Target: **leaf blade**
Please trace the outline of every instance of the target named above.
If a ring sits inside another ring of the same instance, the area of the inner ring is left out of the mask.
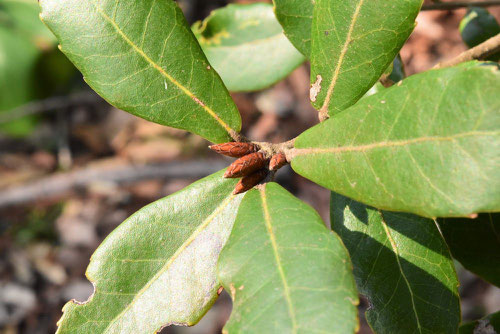
[[[479,214],[476,219],[461,218],[449,219],[438,219],[439,226],[454,258],[458,260],[465,268],[478,275],[499,288],[500,284],[500,214],[496,213]]]
[[[0,91],[2,91],[0,98],[0,115],[8,117],[9,113],[12,109],[30,101],[36,97],[34,89],[35,83],[34,70],[36,63],[40,56],[40,50],[27,38],[25,38],[6,26],[0,25],[0,59]],[[15,137],[22,137],[27,135],[32,132],[37,123],[37,119],[33,117],[26,117],[5,123],[0,123],[0,133]],[[16,84],[12,84],[12,78],[16,78]]]
[[[24,1],[16,0],[3,0],[0,6],[0,12],[6,13],[6,22],[21,36],[28,39],[42,50],[50,49],[55,46],[56,41],[54,35],[40,21],[38,16],[40,11],[40,9],[37,1],[33,0]]]
[[[458,280],[449,251],[435,224],[432,220],[413,215],[383,211],[372,208],[338,194],[332,192],[331,203],[331,213],[332,229],[338,233],[349,251],[354,267],[354,274],[359,291],[370,300],[370,308],[366,313],[367,321],[375,333],[456,333],[460,320],[460,309],[458,293]]]
[[[317,83],[317,77],[322,78],[323,86],[311,99],[313,106],[320,111],[321,115],[332,115],[341,111],[352,105],[364,95],[368,89],[372,87],[391,63],[413,30],[416,17],[422,4],[422,0],[402,1],[368,1],[362,0],[343,2],[328,0],[318,0],[314,6],[314,12],[312,24],[311,69],[311,84]]]
[[[356,313],[357,295],[352,278],[350,262],[344,247],[338,238],[327,230],[319,215],[312,209],[275,183],[269,183],[261,188],[249,191],[243,200],[229,240],[221,253],[218,265],[218,275],[226,289],[230,292],[233,299],[233,310],[229,321],[223,329],[230,333],[243,331],[261,333],[308,332],[345,333],[354,332],[357,325],[357,317]]]
[[[314,4],[312,0],[273,0],[275,13],[278,20],[283,28],[285,34],[294,46],[303,54],[307,57],[310,55],[311,41],[311,28]]]
[[[217,73],[212,69],[196,41],[181,11],[175,2],[151,0],[123,4],[109,0],[98,3],[92,0],[79,1],[43,0],[41,4],[42,8],[42,19],[59,39],[62,50],[84,75],[88,84],[110,103],[135,115],[157,123],[191,131],[215,142],[222,142],[230,140],[232,135],[240,130],[241,120],[237,109]],[[78,12],[85,16],[85,21],[71,13]],[[136,15],[130,16],[130,11]]]
[[[225,84],[230,91],[253,91],[263,89],[283,79],[306,59],[297,51],[284,35],[281,27],[274,16],[272,5],[265,3],[256,3],[252,4],[231,4],[214,11],[202,22],[193,24],[193,30],[210,62],[221,76]]]
[[[223,179],[221,171],[197,182],[177,193],[149,205],[134,214],[109,235],[95,253],[87,270],[87,276],[95,285],[95,292],[91,300],[84,304],[70,302],[64,306],[64,313],[59,323],[58,333],[98,333],[121,332],[135,333],[140,332],[154,332],[166,324],[194,325],[215,301],[219,284],[215,276],[215,267],[219,252],[228,238],[241,197],[230,194],[236,181]]]
[[[321,185],[354,199],[384,210],[409,212],[428,217],[455,216],[468,216],[477,212],[498,211],[500,179],[495,167],[498,160],[499,131],[500,121],[495,112],[500,106],[496,95],[500,85],[499,72],[492,66],[477,66],[473,63],[454,68],[431,71],[407,78],[399,84],[364,99],[344,113],[339,114],[300,135],[295,142],[296,149],[292,156],[292,166],[295,171]]]

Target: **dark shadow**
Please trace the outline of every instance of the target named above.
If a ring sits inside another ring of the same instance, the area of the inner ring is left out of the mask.
[[[397,258],[391,248],[384,245],[370,236],[361,232],[351,230],[344,225],[344,210],[348,207],[353,214],[364,224],[369,225],[368,217],[372,209],[360,203],[343,196],[332,193],[332,200],[337,204],[333,208],[332,227],[341,237],[350,254],[354,269],[354,273],[358,290],[361,294],[367,297],[370,303],[370,308],[367,312],[367,318],[373,322],[382,321],[384,328],[387,332],[408,332],[417,321],[412,311],[414,302],[423,323],[423,318],[432,320],[426,324],[426,329],[436,333],[456,333],[460,319],[460,311],[458,291],[453,291],[435,277],[424,270],[401,257]],[[450,254],[443,254],[443,249],[439,250],[437,246],[431,244],[437,241],[426,237],[425,233],[411,233],[411,227],[415,232],[415,226],[411,224],[414,219],[413,215],[383,212],[383,218],[389,228],[393,229],[419,243],[423,246],[450,258]],[[393,292],[397,292],[399,297],[397,307],[384,305],[389,299]],[[416,216],[415,224],[426,227],[422,224],[430,224],[437,229],[432,220]],[[405,277],[393,273],[402,271]],[[376,316],[377,310],[381,310],[382,315]],[[401,223],[401,218],[411,220]],[[406,282],[407,280],[412,290],[412,295]],[[393,324],[394,328],[387,328],[388,324]],[[391,309],[386,314],[382,311]]]

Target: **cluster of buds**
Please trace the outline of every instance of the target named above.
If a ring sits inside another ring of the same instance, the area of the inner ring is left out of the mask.
[[[234,194],[246,192],[265,179],[270,171],[274,171],[282,167],[287,163],[286,156],[282,153],[271,155],[261,151],[259,146],[253,143],[239,142],[230,142],[209,146],[213,151],[230,157],[239,158],[228,167],[224,175],[227,178],[242,178],[235,187]]]

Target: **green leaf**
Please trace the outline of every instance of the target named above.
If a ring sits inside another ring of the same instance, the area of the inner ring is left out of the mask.
[[[460,23],[459,29],[463,40],[469,47],[473,47],[500,33],[500,26],[494,16],[489,13],[487,9],[478,7],[471,7]]]
[[[162,326],[171,324],[194,325],[216,301],[219,284],[216,277],[216,263],[219,253],[229,236],[242,195],[235,196],[231,194],[237,180],[222,178],[223,170],[193,184],[179,192],[146,206],[130,217],[109,235],[93,255],[86,276],[94,283],[95,292],[91,300],[83,304],[72,301],[64,306],[64,314],[59,323],[58,333],[152,333],[159,330]]]
[[[196,133],[213,142],[223,142],[231,139],[230,134],[240,130],[241,120],[237,109],[218,74],[211,68],[177,4],[170,0],[150,0],[121,2],[114,0],[40,0],[43,20],[60,40],[62,50],[83,74],[89,85],[107,101],[119,108],[151,121]]]
[[[21,37],[29,40],[43,50],[54,48],[56,40],[54,36],[40,20],[39,15],[40,9],[37,0],[3,0],[0,4],[0,25],[7,26],[15,31],[16,34]]]
[[[487,334],[500,333],[500,311],[499,311],[481,319],[461,325],[459,329],[459,334]]]
[[[314,0],[273,0],[275,13],[277,18],[284,30],[284,32],[291,42],[300,52],[306,56],[309,56],[311,45],[311,28],[314,5]]]
[[[316,0],[312,25],[311,68],[311,83],[314,89],[311,95],[311,100],[314,107],[319,110],[321,115],[332,115],[341,111],[352,105],[358,100],[374,85],[394,59],[398,52],[413,30],[415,23],[415,19],[421,7],[422,0],[356,0],[350,1]]]
[[[40,55],[40,51],[30,40],[20,37],[11,29],[0,24],[0,115],[5,115],[8,111],[33,99],[35,95],[34,89],[35,83],[34,71],[36,63]],[[0,132],[9,136],[20,137],[27,135],[32,131],[36,124],[36,119],[32,117],[27,117],[8,123],[0,124]],[[12,83],[15,79],[15,84]]]
[[[55,39],[51,32],[39,21],[39,8],[37,0],[2,0],[0,4],[0,92],[0,113],[3,117],[14,108],[26,103],[36,98],[40,85],[36,77],[35,69],[42,56],[42,51],[49,50],[55,47]],[[37,124],[37,117],[29,116],[5,123],[0,123],[0,132],[11,137],[23,137],[31,133]],[[11,84],[14,77],[16,84]]]
[[[272,5],[264,3],[257,3],[245,5],[234,4],[214,11],[202,22],[198,22],[193,25],[193,30],[202,48],[211,64],[221,76],[225,84],[230,91],[253,91],[265,88],[283,79],[305,60],[304,56],[298,52],[285,36],[281,27],[277,21],[272,9]]]
[[[352,267],[346,250],[336,235],[327,229],[318,214],[310,207],[299,200],[275,183],[270,183],[248,192],[241,203],[232,233],[220,256],[218,264],[218,276],[226,290],[230,292],[233,300],[233,308],[231,316],[224,329],[228,333],[353,333],[358,326],[356,306],[358,299],[352,274]]]
[[[339,234],[350,253],[354,268],[354,274],[359,291],[369,299],[370,307],[366,313],[367,321],[375,333],[456,333],[460,319],[460,309],[458,291],[459,283],[449,251],[434,221],[414,215],[382,211],[367,206],[338,194],[332,192],[331,211],[332,228]]]
[[[295,143],[295,151],[290,152],[293,170],[325,187],[361,202],[384,210],[409,212],[428,217],[468,216],[474,213],[500,210],[499,136],[500,120],[497,113],[500,108],[500,74],[496,66],[468,64],[457,67],[431,71],[409,77],[398,84],[362,100],[354,106],[305,132],[298,137]]]
[[[480,276],[496,286],[500,287],[500,213],[486,213],[478,215],[478,219],[468,219],[464,218],[458,219],[438,219],[439,225],[454,258],[458,260],[464,267]]]

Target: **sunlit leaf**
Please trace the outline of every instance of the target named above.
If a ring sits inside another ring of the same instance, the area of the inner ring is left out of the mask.
[[[332,115],[339,112],[352,105],[366,93],[381,76],[393,60],[412,31],[415,25],[415,19],[421,7],[422,0],[357,0],[353,1],[315,0],[314,11],[312,26],[311,61],[311,84],[316,85],[315,91],[311,96],[312,105],[323,115]]]
[[[86,276],[94,283],[95,293],[87,303],[68,302],[64,308],[64,314],[59,323],[58,333],[153,333],[168,324],[192,325],[198,322],[215,301],[220,284],[216,277],[216,265],[219,253],[229,236],[242,195],[231,195],[236,180],[222,178],[222,171],[205,178],[172,195],[148,205],[131,216],[109,235],[93,255]]]
[[[311,28],[314,4],[314,0],[273,0],[276,16],[283,28],[285,34],[296,48],[305,55],[309,57],[311,45]]]
[[[500,145],[500,100],[497,95],[500,90],[500,73],[496,66],[469,64],[458,67],[431,71],[409,77],[398,84],[362,100],[351,108],[308,130],[299,136],[295,142],[295,151],[291,153],[293,170],[325,187],[361,202],[384,210],[409,212],[429,217],[466,216],[476,213],[500,210],[500,176],[498,172]]]
[[[224,329],[228,333],[353,333],[358,326],[356,306],[358,300],[352,273],[352,267],[346,250],[336,235],[327,229],[318,214],[311,208],[299,200],[275,183],[269,183],[259,189],[249,191],[243,199],[230,237],[220,256],[218,267],[218,275],[225,289],[231,294],[233,301],[232,314]]]
[[[263,89],[283,79],[306,59],[298,52],[285,36],[282,28],[277,21],[272,9],[272,5],[264,3],[256,3],[245,5],[232,4],[212,12],[210,16],[202,22],[195,23],[193,30],[199,41],[210,63],[221,76],[225,84],[230,91],[251,91]]]
[[[88,84],[105,99],[115,106],[138,116],[157,123],[191,131],[215,142],[229,141],[232,133],[240,130],[241,122],[240,115],[219,76],[210,66],[177,4],[173,1],[144,0],[123,2],[112,0],[41,0],[42,18],[58,38],[63,51],[83,74]]]

